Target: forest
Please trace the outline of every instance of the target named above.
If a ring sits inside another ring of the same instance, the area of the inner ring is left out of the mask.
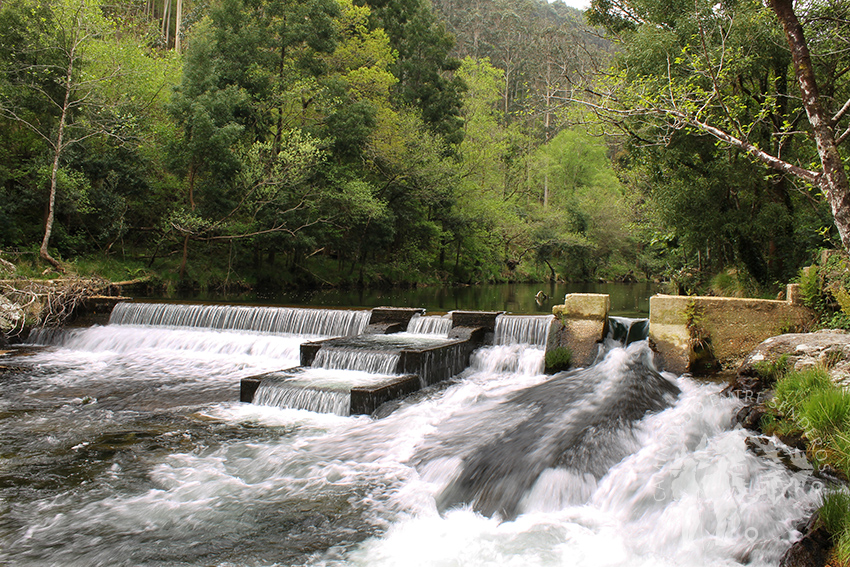
[[[8,0],[0,4],[0,258],[31,274],[94,273],[116,280],[145,280],[164,289],[255,290],[326,286],[380,286],[522,281],[665,281],[679,293],[771,294],[810,263],[819,249],[843,246],[842,218],[850,102],[850,7],[836,0],[816,0],[795,16],[806,31],[815,93],[801,86],[797,55],[783,31],[786,1],[595,0],[587,13],[543,0],[136,0],[106,4],[97,0]],[[828,118],[829,131],[820,128],[816,110]]]

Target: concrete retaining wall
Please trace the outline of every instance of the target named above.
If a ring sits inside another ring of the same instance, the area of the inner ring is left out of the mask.
[[[747,354],[767,338],[789,332],[804,329],[813,322],[814,314],[799,302],[799,291],[794,285],[789,285],[787,301],[713,297],[656,295],[650,298],[650,320],[649,337],[658,355],[660,368],[678,374],[686,371],[701,372],[737,366]]]

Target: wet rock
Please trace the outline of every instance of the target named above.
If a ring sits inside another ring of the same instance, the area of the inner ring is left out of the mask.
[[[763,363],[774,363],[786,354],[790,368],[798,371],[818,365],[828,368],[832,377],[837,383],[850,385],[850,334],[842,330],[825,330],[812,333],[803,333],[785,334],[765,340],[749,354],[739,368],[738,373],[739,377],[758,377],[758,364]]]
[[[789,548],[780,560],[779,567],[824,567],[827,563],[831,546],[829,533],[821,527],[817,527],[818,515],[814,514],[803,528],[804,536]]]

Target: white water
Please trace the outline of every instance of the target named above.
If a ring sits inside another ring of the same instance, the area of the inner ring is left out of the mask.
[[[737,402],[717,396],[718,387],[671,376],[682,392],[672,407],[644,418],[622,435],[631,452],[599,479],[578,477],[559,467],[546,469],[522,498],[522,512],[511,522],[484,517],[465,506],[440,512],[437,498],[463,467],[463,458],[522,422],[531,410],[506,404],[515,394],[549,380],[540,374],[543,350],[511,344],[485,348],[475,354],[472,367],[449,386],[425,391],[381,421],[235,403],[239,377],[271,367],[268,352],[285,353],[289,347],[258,334],[109,327],[84,330],[55,348],[27,359],[32,374],[6,383],[0,420],[9,440],[0,464],[0,565],[165,565],[482,566],[586,566],[773,565],[796,536],[795,524],[813,508],[820,492],[806,471],[796,473],[747,449],[748,432],[730,425]],[[606,371],[621,372],[630,361],[647,356],[645,343],[609,352]],[[99,392],[90,403],[82,397]]]
[[[286,383],[276,384],[272,387],[264,381],[258,389],[252,402],[259,405],[272,406],[281,408],[300,409],[323,413],[330,413],[341,416],[348,416],[350,412],[351,400],[350,389],[340,389],[322,390],[301,385],[291,385]]]
[[[422,316],[417,313],[410,319],[407,329],[407,333],[422,334],[430,334],[446,336],[450,330],[452,325],[451,315],[449,314],[442,316]]]
[[[313,361],[312,366],[318,368],[360,371],[375,374],[395,374],[400,357],[399,352],[390,352],[372,351],[360,349],[338,348],[324,347],[319,349]]]
[[[496,320],[495,331],[495,343],[501,345],[522,344],[543,347],[547,345],[551,329],[554,322],[554,315],[499,315]]]
[[[347,336],[359,334],[368,323],[371,311],[338,310],[221,305],[150,304],[143,303],[118,303],[110,316],[110,324],[200,328],[323,336]]]

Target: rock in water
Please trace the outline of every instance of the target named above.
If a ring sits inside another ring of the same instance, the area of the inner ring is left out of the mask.
[[[557,374],[550,380],[520,392],[492,413],[503,415],[505,409],[526,416],[496,439],[483,445],[466,457],[460,475],[446,487],[438,501],[442,509],[470,502],[476,510],[485,515],[511,519],[521,512],[521,501],[545,470],[553,467],[564,470],[577,479],[573,501],[583,501],[589,491],[582,484],[593,483],[607,473],[608,469],[633,451],[632,426],[643,416],[669,407],[680,393],[678,387],[656,371],[651,362],[651,352],[645,343],[637,343],[628,349],[615,349],[600,363],[589,368]]]

